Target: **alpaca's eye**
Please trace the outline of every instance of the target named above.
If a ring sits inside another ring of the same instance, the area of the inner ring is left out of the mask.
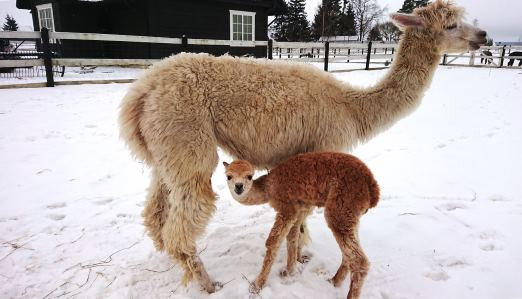
[[[248,180],[252,180],[252,175],[249,175],[247,176]]]
[[[233,178],[231,176],[227,176],[227,180],[231,180]]]
[[[457,24],[455,24],[445,27],[446,30],[451,30],[457,28]]]

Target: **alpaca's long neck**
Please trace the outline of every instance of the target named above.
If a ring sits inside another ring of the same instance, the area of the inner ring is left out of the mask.
[[[242,201],[241,199],[241,203],[247,205],[258,205],[263,204],[268,202],[268,197],[265,192],[266,180],[267,176],[265,175],[264,175],[253,181],[253,184],[250,190],[246,196]]]
[[[399,49],[389,72],[377,85],[361,92],[352,103],[359,108],[357,128],[360,139],[365,140],[386,129],[413,110],[421,102],[424,92],[429,86],[441,56],[436,48],[436,42],[435,38],[414,29],[406,31],[399,45]]]

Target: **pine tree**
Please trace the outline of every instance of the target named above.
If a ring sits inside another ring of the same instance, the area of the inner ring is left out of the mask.
[[[307,19],[306,11],[305,10],[306,0],[290,0],[288,6],[287,24],[286,35],[286,40],[291,42],[296,41],[311,41],[311,36],[310,25]]]
[[[8,14],[7,14],[5,18],[6,21],[5,22],[3,25],[2,29],[5,31],[18,31],[18,25],[16,21],[13,17]]]
[[[272,32],[273,30],[272,38],[277,41],[286,41],[287,20],[287,16],[285,15],[278,15],[271,26]]]
[[[347,6],[347,0],[343,0],[343,6],[342,15],[341,13],[338,29],[339,30],[338,35],[347,36],[355,35],[356,33],[355,17],[351,3],[350,2]]]
[[[312,25],[312,32],[313,36],[317,39],[323,36],[331,36],[340,35],[340,26],[342,13],[341,9],[340,0],[323,0],[322,4],[318,6],[318,9],[314,17],[314,21]]]
[[[376,24],[370,31],[368,35],[368,40],[371,41],[382,41],[382,35],[380,29],[380,24]]]
[[[398,12],[403,13],[411,13],[414,9],[418,7],[422,7],[426,6],[429,2],[429,0],[405,0],[402,7]]]
[[[278,41],[311,41],[311,32],[310,27],[305,10],[305,0],[290,0],[288,4],[288,13],[277,17],[272,26],[273,32],[273,38]]]

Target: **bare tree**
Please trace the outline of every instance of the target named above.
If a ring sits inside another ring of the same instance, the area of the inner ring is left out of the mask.
[[[394,41],[398,40],[401,33],[399,29],[391,22],[388,21],[378,25],[382,36],[386,41]]]
[[[383,14],[383,9],[380,8],[376,2],[376,0],[352,0],[353,10],[355,17],[356,25],[356,29],[359,41],[363,41],[373,27],[379,20]]]

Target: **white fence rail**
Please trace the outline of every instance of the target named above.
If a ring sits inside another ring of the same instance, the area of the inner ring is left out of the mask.
[[[48,74],[48,85],[53,86],[52,66],[96,66],[119,65],[123,66],[136,65],[149,65],[159,60],[155,59],[79,59],[53,57],[49,41],[60,43],[61,40],[74,40],[166,44],[174,45],[235,46],[251,47],[256,46],[267,46],[267,55],[269,59],[294,60],[324,63],[324,68],[327,72],[329,63],[356,63],[365,64],[365,69],[369,69],[370,63],[377,64],[389,65],[393,59],[398,46],[396,43],[371,43],[317,42],[298,43],[294,42],[252,41],[241,41],[180,38],[158,37],[88,33],[50,32],[44,28],[41,32],[0,32],[0,39],[6,39],[16,41],[31,41],[29,43],[42,45],[39,51],[35,51],[35,57],[24,57],[30,59],[14,59],[0,51],[0,68],[10,68],[40,66],[44,65]],[[442,64],[450,65],[498,67],[505,67],[508,63],[512,67],[521,67],[517,64],[522,64],[522,56],[508,56],[513,52],[522,52],[522,47],[498,46],[483,47],[477,52],[445,55],[442,60]]]

